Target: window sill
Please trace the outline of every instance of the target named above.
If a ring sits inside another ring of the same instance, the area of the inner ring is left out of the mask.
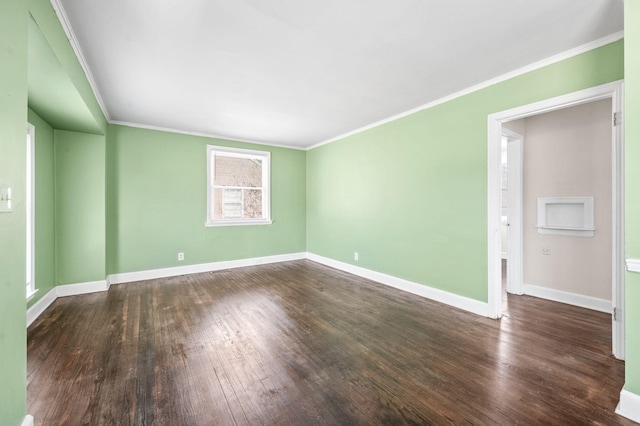
[[[214,227],[235,226],[260,225],[268,225],[272,224],[272,220],[266,219],[261,219],[257,220],[228,220],[210,221],[205,223],[205,227]]]
[[[28,301],[32,299],[38,291],[38,289],[33,290],[27,289],[26,296],[26,301]]]

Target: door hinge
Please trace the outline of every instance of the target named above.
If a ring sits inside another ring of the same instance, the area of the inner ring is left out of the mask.
[[[615,128],[618,124],[618,114],[619,113],[615,112],[613,114],[613,125]]]
[[[612,316],[613,314],[613,321],[617,321],[617,308],[615,307],[613,307]]]

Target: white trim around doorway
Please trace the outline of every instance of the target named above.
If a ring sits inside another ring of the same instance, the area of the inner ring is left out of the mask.
[[[623,94],[624,84],[622,80],[614,82],[488,115],[488,187],[487,191],[488,283],[488,309],[490,318],[498,318],[502,315],[501,232],[501,213],[500,180],[502,123],[586,103],[604,99],[611,99],[614,124],[612,128],[612,159],[613,173],[612,196],[612,289],[612,308],[616,311],[615,320],[612,316],[612,352],[617,358],[624,359],[624,275],[625,268],[624,249],[624,172],[623,168],[624,148],[624,130],[621,121],[623,114]]]

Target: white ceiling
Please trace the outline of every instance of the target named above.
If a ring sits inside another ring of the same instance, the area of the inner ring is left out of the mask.
[[[68,25],[110,121],[211,135],[230,139],[307,148],[417,107],[549,57],[623,30],[623,0],[314,0],[54,0]]]

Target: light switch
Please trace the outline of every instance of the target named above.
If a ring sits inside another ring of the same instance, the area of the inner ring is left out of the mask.
[[[10,186],[4,182],[0,181],[0,212],[12,212],[12,190]]]

